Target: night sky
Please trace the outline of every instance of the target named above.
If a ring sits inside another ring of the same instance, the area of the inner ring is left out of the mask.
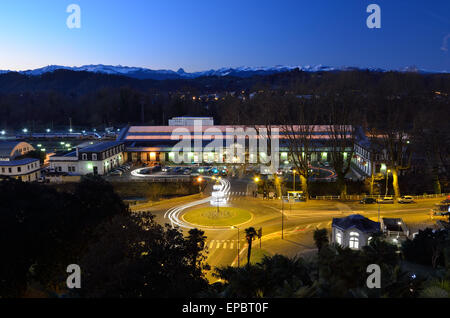
[[[132,0],[125,1],[65,0],[0,0],[0,70],[25,70],[54,64],[72,66],[91,64],[110,64],[176,70],[181,67],[188,71],[199,71],[213,68],[247,66],[310,65],[377,67],[388,69],[400,69],[413,65],[425,70],[450,71],[450,0],[421,1],[413,0],[371,0],[311,0],[307,1],[267,0]],[[368,14],[365,7],[376,2],[381,8],[381,29],[370,29],[365,25]],[[71,2],[81,7],[81,29],[69,29],[66,24],[67,14],[66,9]]]

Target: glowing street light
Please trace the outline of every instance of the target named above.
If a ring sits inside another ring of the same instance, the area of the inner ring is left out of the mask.
[[[203,179],[200,175],[197,179],[198,184],[199,188],[199,192],[200,194],[202,193],[201,186]]]
[[[26,129],[25,127],[22,131],[25,133],[29,132],[28,131],[27,127]]]
[[[3,129],[0,133],[2,134],[0,135],[5,135],[6,133],[5,129],[4,131]]]
[[[52,132],[51,131],[51,129],[47,128],[46,131],[48,133]]]
[[[259,177],[254,177],[254,182],[257,183],[261,180],[260,179]]]
[[[295,169],[291,172],[293,172],[293,191],[295,191],[295,183],[296,179],[295,181],[295,175],[297,171]]]

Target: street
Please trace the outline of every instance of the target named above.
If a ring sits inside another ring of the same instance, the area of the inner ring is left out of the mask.
[[[238,229],[229,227],[201,227],[207,237],[206,243],[208,264],[213,268],[218,266],[237,265],[237,256],[239,252],[241,265],[246,258],[246,248],[245,229],[252,226],[256,229],[262,228],[261,250],[259,254],[281,254],[292,257],[297,255],[315,251],[315,247],[312,233],[317,228],[326,228],[331,230],[332,217],[344,217],[357,212],[375,221],[378,221],[378,204],[363,205],[358,202],[348,202],[317,200],[311,200],[306,203],[282,204],[281,200],[266,200],[252,197],[251,193],[247,191],[248,182],[232,179],[227,193],[229,206],[241,208],[251,212],[253,216],[248,222],[238,225],[239,231],[239,243],[238,239]],[[191,226],[183,221],[182,214],[190,209],[209,205],[209,195],[211,191],[211,184],[205,188],[203,195],[192,196],[173,201],[171,200],[163,201],[159,204],[143,209],[138,206],[132,207],[134,211],[148,211],[156,215],[156,221],[162,224],[167,223],[181,227],[186,233]],[[432,219],[429,212],[433,205],[442,199],[424,199],[412,204],[388,204],[380,205],[380,217],[402,217],[412,234],[427,226],[434,226],[436,219]],[[260,242],[257,238],[253,243],[252,254],[258,252]],[[170,218],[170,211],[178,211],[178,218]],[[207,276],[210,281],[215,281],[210,271]],[[282,218],[283,220],[283,240],[282,236]]]

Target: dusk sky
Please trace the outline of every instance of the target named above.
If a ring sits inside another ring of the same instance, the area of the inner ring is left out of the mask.
[[[87,64],[105,64],[147,67],[153,69],[169,69],[176,70],[181,67],[188,71],[199,71],[213,68],[246,66],[311,65],[378,67],[389,69],[398,69],[414,65],[424,70],[450,71],[450,0],[419,1],[408,0],[339,0],[292,0],[133,0],[123,1],[89,0],[0,0],[0,70],[26,70],[54,64],[72,66],[79,66]],[[366,6],[374,2],[381,7],[381,29],[369,29],[366,25]],[[67,6],[73,3],[81,6],[81,29],[70,29],[66,26]]]

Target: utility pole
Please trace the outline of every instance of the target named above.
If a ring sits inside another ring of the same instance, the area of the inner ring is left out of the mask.
[[[261,246],[262,232],[262,227],[260,227],[258,231],[258,237],[260,241],[260,248],[261,250]]]
[[[237,251],[238,269],[240,266],[239,254],[240,248],[240,244],[239,231],[239,227],[235,226],[233,226],[231,227],[237,229],[237,239],[238,237],[237,246]]]

